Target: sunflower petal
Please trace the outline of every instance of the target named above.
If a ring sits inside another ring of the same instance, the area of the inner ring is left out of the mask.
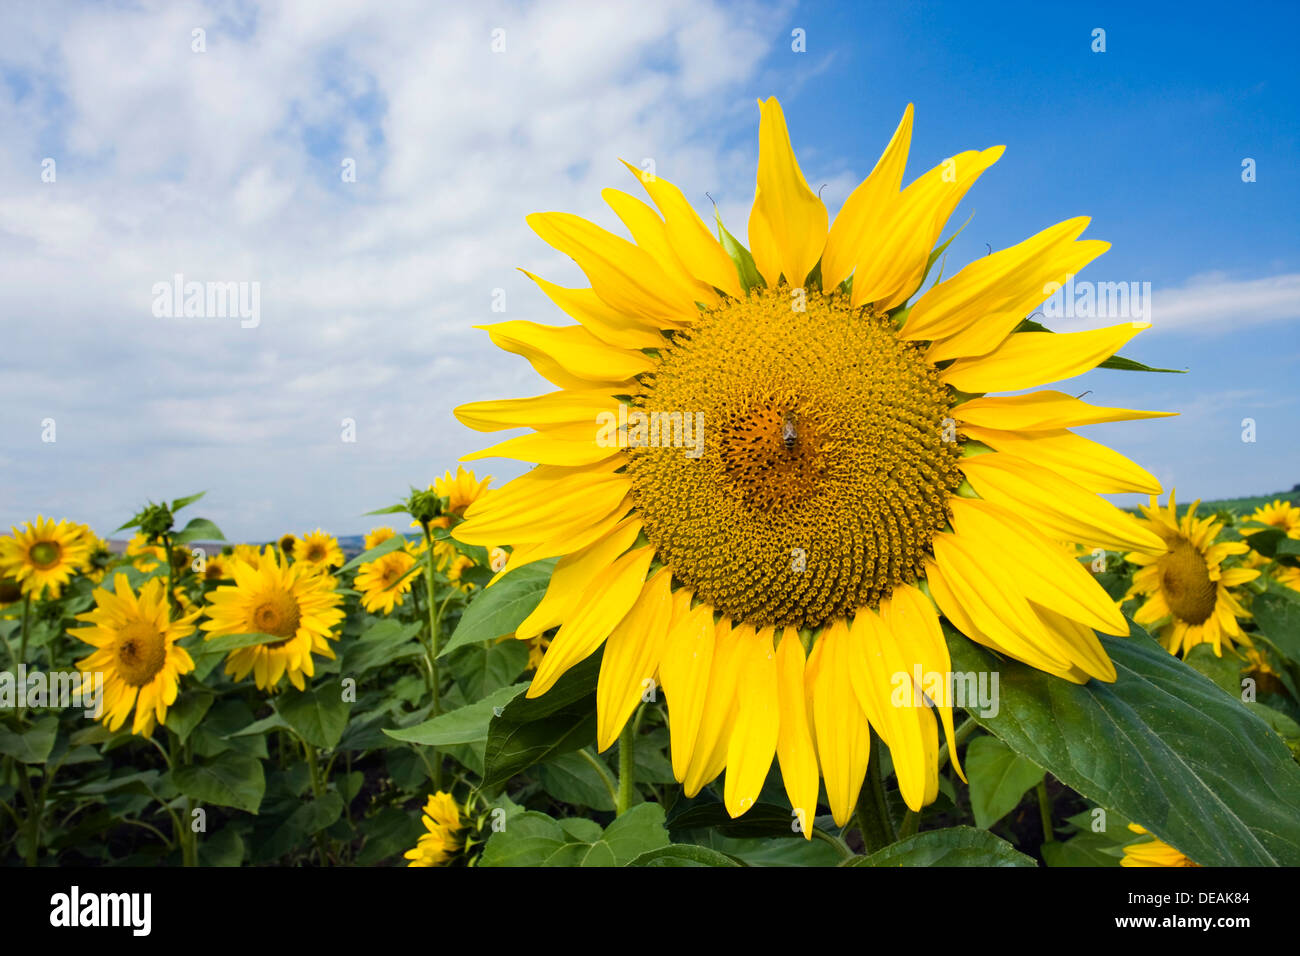
[[[782,274],[791,287],[802,287],[821,256],[827,238],[828,214],[823,202],[807,185],[792,149],[783,112],[775,96],[761,102],[760,147],[755,198],[749,221],[749,240],[755,264],[770,288],[776,288]]]
[[[1025,389],[1076,376],[1092,369],[1111,356],[1149,324],[1136,321],[1094,330],[1070,333],[1026,332],[1012,333],[997,348],[979,357],[958,359],[939,373],[941,381],[963,392],[976,393]]]
[[[673,718],[669,725],[671,759],[674,775],[679,782],[684,780],[693,756],[696,738],[706,703],[709,678],[714,656],[715,630],[711,607],[702,603],[675,620],[666,642],[660,668],[662,686],[669,700]]]
[[[511,320],[484,327],[495,345],[502,349],[525,357],[540,375],[563,388],[588,390],[597,384],[622,385],[654,367],[657,361],[643,352],[616,348],[601,341],[581,326],[549,326],[523,320]]]
[[[1159,494],[1163,487],[1154,476],[1118,452],[1063,429],[1028,432],[1013,432],[967,425],[962,430],[965,435],[996,450],[1032,460],[1075,482],[1089,491],[1101,494],[1134,492],[1148,494]]]
[[[773,629],[769,627],[761,630],[744,650],[745,655],[737,687],[737,712],[727,752],[724,803],[733,819],[746,812],[756,801],[776,754],[780,725],[780,715],[777,658],[772,645]]]
[[[805,654],[796,632],[786,629],[776,649],[777,678],[778,682],[779,730],[777,742],[777,756],[786,792],[799,827],[806,840],[811,840],[819,793],[819,772],[816,751],[810,730],[805,685]]]
[[[1178,413],[1126,409],[1094,406],[1054,389],[1020,395],[978,397],[965,402],[952,409],[956,420],[975,426],[1013,431],[1053,430],[1100,423],[1168,417]]]
[[[614,629],[606,642],[597,688],[597,749],[603,752],[614,743],[644,695],[647,681],[652,681],[657,670],[671,621],[672,597],[670,589],[671,574],[663,568],[647,581],[632,609]]]

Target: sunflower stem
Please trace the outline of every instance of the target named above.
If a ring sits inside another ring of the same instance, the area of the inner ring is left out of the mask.
[[[421,525],[425,541],[425,564],[426,598],[429,627],[428,643],[426,651],[430,678],[431,706],[431,715],[436,716],[441,713],[440,688],[440,676],[436,660],[438,651],[439,629],[439,614],[435,598],[435,565],[435,556],[431,529],[428,522],[424,521]],[[436,791],[441,791],[443,782],[441,755],[434,749],[431,754],[434,772],[433,782]]]
[[[167,585],[169,620],[175,620],[179,615],[179,603],[174,592],[174,573],[171,538],[169,534],[164,533],[162,536],[167,570]]]
[[[955,728],[953,744],[959,746],[966,741],[977,728],[976,722],[972,718],[968,718]],[[941,771],[950,758],[948,743],[946,741],[939,747],[937,766]]]
[[[1046,777],[1038,783],[1036,789],[1045,844],[1055,842],[1052,820],[1051,803],[1048,796],[1046,785]]]
[[[872,729],[866,781],[861,789],[857,809],[858,822],[866,852],[871,853],[897,842],[898,838],[890,816],[880,769],[879,738]]]
[[[31,603],[31,597],[30,593],[24,593],[21,632],[19,657],[17,663],[20,664],[26,661],[29,632],[29,623]]]
[[[628,720],[620,733],[619,742],[619,769],[618,790],[616,804],[616,815],[620,816],[629,809],[634,788],[635,765],[634,765],[636,729],[632,720]]]

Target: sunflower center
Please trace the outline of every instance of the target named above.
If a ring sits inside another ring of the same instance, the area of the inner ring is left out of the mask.
[[[252,622],[257,631],[279,637],[283,640],[262,645],[269,650],[282,646],[289,639],[296,635],[299,625],[301,614],[298,602],[292,594],[284,591],[273,591],[262,596],[252,613]]]
[[[311,562],[318,563],[324,560],[326,556],[326,552],[324,546],[319,544],[312,544],[307,550],[304,556],[307,561]]]
[[[29,551],[29,557],[32,563],[36,568],[44,570],[54,566],[58,563],[61,555],[61,547],[57,542],[49,541],[40,541],[31,547]]]
[[[918,579],[933,535],[948,522],[947,500],[960,483],[959,450],[949,426],[952,397],[917,345],[899,341],[889,318],[851,307],[843,296],[810,293],[804,303],[782,287],[707,312],[661,350],[661,367],[644,379],[632,406],[648,414],[651,442],[628,448],[634,500],[646,534],[677,578],[725,615],[757,625],[816,626],[862,607],[874,607],[897,586]]]
[[[164,667],[166,656],[166,645],[164,637],[155,626],[145,621],[132,621],[121,628],[118,633],[117,648],[117,667],[124,681],[132,687],[147,686]]]
[[[1186,539],[1179,537],[1170,542],[1168,552],[1157,560],[1167,605],[1176,617],[1193,625],[1203,624],[1213,613],[1216,605],[1216,585],[1210,578],[1207,565],[1199,550]]]

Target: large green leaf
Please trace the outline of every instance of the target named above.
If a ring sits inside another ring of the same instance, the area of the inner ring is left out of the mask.
[[[633,867],[736,867],[742,865],[733,858],[709,848],[692,844],[674,844],[657,849],[647,851],[626,865]]]
[[[33,725],[20,732],[16,732],[0,727],[0,754],[12,757],[19,762],[27,764],[40,764],[46,761],[54,745],[57,735],[59,722],[57,716],[47,715],[36,720]]]
[[[1005,661],[946,628],[954,671],[999,673],[999,710],[993,717],[971,710],[975,721],[1083,796],[1136,821],[1202,865],[1300,865],[1300,770],[1277,735],[1233,698],[1155,643],[1135,624],[1130,638],[1100,638],[1116,667],[1119,679],[1110,684],[1094,680],[1078,686],[1015,661]]]
[[[1035,867],[1036,863],[1033,859],[1021,853],[1008,843],[985,830],[965,826],[924,832],[914,835],[866,856],[855,857],[845,862],[843,866],[889,867],[906,866],[929,867]]]
[[[498,711],[502,711],[510,701],[525,690],[526,685],[520,684],[502,688],[485,698],[474,703],[437,716],[412,727],[384,730],[385,734],[397,740],[427,746],[443,746],[481,742],[488,739],[489,725]]]
[[[460,648],[447,661],[459,686],[469,698],[480,698],[514,682],[527,667],[529,656],[529,645],[525,642],[511,639],[505,641],[471,645]]]
[[[977,826],[986,830],[1018,805],[1025,793],[1044,779],[1044,770],[1008,747],[996,737],[980,736],[969,743],[963,763],[968,778],[972,808]]]
[[[1300,595],[1295,592],[1284,593],[1284,589],[1279,587],[1256,597],[1250,608],[1260,633],[1283,655],[1294,663],[1300,664]]]
[[[343,698],[343,691],[339,682],[331,680],[302,691],[286,691],[276,702],[276,710],[288,725],[310,745],[324,749],[331,749],[337,745],[347,724],[349,713],[349,704]]]
[[[615,799],[610,789],[614,779],[608,768],[589,750],[577,750],[562,755],[539,766],[539,774],[543,788],[549,796],[562,802],[599,811],[611,811],[615,809]]]
[[[512,633],[538,605],[548,586],[556,559],[546,559],[514,570],[475,596],[466,608],[452,637],[439,652],[439,658],[465,645],[492,640]]]
[[[188,522],[185,528],[175,534],[172,539],[173,545],[179,546],[195,541],[218,542],[225,541],[224,535],[214,523],[205,518],[194,518]]]
[[[256,815],[265,791],[265,778],[261,761],[248,755],[228,751],[210,759],[176,769],[172,774],[173,783],[180,792],[202,803],[237,808]]]
[[[493,789],[502,785],[516,774],[538,763],[591,744],[595,739],[595,690],[602,654],[598,652],[570,669],[546,694],[536,698],[516,697],[491,721],[485,755],[484,788]]]

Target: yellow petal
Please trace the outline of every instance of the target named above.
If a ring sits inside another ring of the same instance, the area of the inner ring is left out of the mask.
[[[597,715],[598,749],[603,752],[616,740],[652,681],[659,665],[671,620],[672,598],[670,588],[671,576],[666,569],[662,569],[647,581],[632,609],[614,629],[606,642],[597,688]]]
[[[905,302],[920,284],[931,252],[949,216],[978,177],[1002,155],[1004,147],[1000,146],[981,151],[966,151],[950,158],[918,178],[891,202],[891,209],[881,217],[878,228],[859,249],[850,303],[855,307],[873,303],[877,311],[887,311]]]
[[[819,773],[816,752],[809,727],[808,707],[805,689],[805,654],[796,632],[787,628],[776,649],[779,708],[780,712],[777,756],[786,792],[800,831],[807,840],[811,840],[819,793]]]
[[[714,653],[715,627],[711,607],[701,604],[674,621],[664,648],[660,669],[661,682],[670,707],[670,750],[674,776],[679,782],[684,780],[692,758],[695,742],[705,705]]]
[[[551,642],[527,692],[527,697],[537,697],[544,693],[571,667],[594,653],[632,608],[645,585],[646,575],[655,552],[654,546],[648,545],[625,553],[611,565],[595,575]]]
[[[851,644],[848,627],[843,620],[837,619],[824,627],[819,638],[822,660],[814,667],[813,712],[817,747],[828,800],[835,822],[841,826],[847,824],[853,813],[866,772],[870,753],[870,730],[867,718],[857,700],[850,675]]]
[[[578,469],[544,464],[479,498],[465,511],[466,519],[452,531],[452,536],[466,543],[493,546],[505,543],[516,545],[546,540],[565,529],[577,534],[587,525],[608,515],[631,490],[630,478],[614,470],[623,463],[619,458]]]
[[[583,528],[550,537],[536,543],[517,547],[511,552],[506,564],[489,582],[489,587],[505,575],[518,568],[542,559],[573,553],[606,536],[623,518],[633,506],[632,498],[628,495],[606,516]]]
[[[562,390],[527,398],[475,402],[457,407],[453,413],[461,423],[478,431],[496,431],[521,427],[530,427],[540,429],[579,422],[596,422],[601,414],[608,412],[616,415],[620,402],[608,392],[601,390]]]
[[[761,630],[743,651],[744,659],[737,686],[737,711],[727,751],[724,802],[733,819],[745,813],[757,799],[776,753],[780,724],[780,714],[777,661],[772,642],[773,629],[769,627]]]
[[[662,347],[666,340],[654,321],[614,309],[597,295],[594,289],[562,287],[549,282],[530,272],[520,269],[524,274],[534,281],[557,306],[580,323],[597,338],[612,346],[632,350]]]
[[[516,628],[516,638],[526,640],[562,623],[570,617],[589,586],[601,573],[607,571],[624,552],[633,545],[641,529],[641,522],[633,516],[625,519],[604,538],[581,550],[566,556],[557,563],[546,592],[538,606]]]
[[[574,259],[587,277],[599,297],[612,308],[625,314],[655,320],[663,327],[675,328],[691,321],[699,314],[694,300],[684,296],[650,254],[631,243],[578,217],[562,213],[533,213],[525,220],[547,243]]]
[[[1154,476],[1118,452],[1063,429],[1022,432],[1006,431],[967,425],[962,430],[966,436],[1000,451],[1032,460],[1073,481],[1089,491],[1105,494],[1134,492],[1148,494],[1161,494],[1162,486]]]
[[[1059,540],[1084,542],[1112,550],[1163,551],[1163,540],[1133,517],[1086,489],[1051,470],[1028,460],[999,451],[961,459],[959,466],[979,496],[1024,517],[1047,534]]]
[[[598,427],[593,421],[579,425],[584,438],[580,440],[550,431],[525,434],[462,456],[459,461],[466,462],[495,457],[555,466],[578,466],[595,464],[622,454],[618,446],[610,442],[603,443],[597,440]]]
[[[624,165],[638,178],[663,216],[669,242],[689,272],[696,278],[738,299],[745,298],[736,266],[681,192],[678,187],[659,177],[644,173],[624,160]]]
[[[769,287],[775,288],[783,274],[791,287],[802,287],[821,256],[827,238],[828,214],[822,201],[807,185],[791,146],[783,112],[775,96],[761,102],[760,147],[755,198],[749,221],[749,239],[755,264]]]
[[[1150,326],[1146,323],[1132,322],[1095,330],[1067,333],[1025,332],[1012,334],[996,349],[980,357],[958,359],[940,373],[940,380],[963,392],[978,393],[1024,389],[1075,376],[1092,369],[1111,356],[1139,332]]]
[[[715,626],[714,651],[704,705],[683,784],[685,795],[689,798],[695,796],[703,786],[715,779],[724,767],[732,727],[737,709],[736,690],[741,665],[744,660],[743,649],[754,641],[753,628],[745,624],[733,629],[729,619],[723,617]]]
[[[581,326],[547,326],[523,320],[513,320],[484,327],[498,348],[524,356],[542,376],[563,388],[587,390],[596,384],[624,384],[656,366],[656,360],[643,352],[616,348],[605,344]]]
[[[1045,390],[1021,395],[981,397],[964,402],[953,409],[953,415],[956,420],[977,426],[1017,431],[1052,430],[1099,423],[1167,417],[1177,413],[1172,413],[1094,406],[1056,390]]]
[[[879,224],[881,216],[889,210],[899,191],[907,160],[913,124],[913,105],[909,103],[892,137],[872,172],[846,199],[829,231],[822,260],[823,289],[832,290],[851,274],[857,262],[860,248]]]
[[[653,209],[639,199],[617,189],[606,188],[601,195],[627,227],[638,246],[652,256],[674,287],[672,294],[674,298],[688,298],[711,307],[719,303],[721,299],[712,287],[695,279],[687,270],[671,245],[664,222]]]

